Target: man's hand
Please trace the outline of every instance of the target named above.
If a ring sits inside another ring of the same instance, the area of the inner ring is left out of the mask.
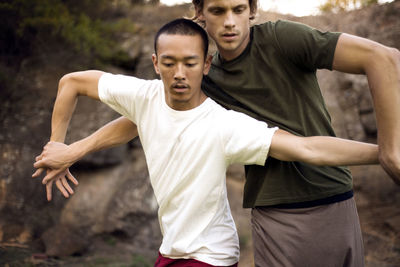
[[[54,181],[56,185],[56,186],[63,195],[66,198],[70,198],[68,197],[74,193],[74,191],[73,190],[68,183],[67,178],[71,181],[76,185],[78,185],[78,181],[75,178],[70,172],[68,168],[66,170],[57,176],[57,177],[50,180],[46,183],[46,192],[47,200],[51,202],[52,196],[52,188]],[[54,171],[49,169],[47,173],[51,172]]]
[[[49,142],[44,148],[42,153],[36,157],[36,161],[33,166],[38,169],[36,171],[32,176],[33,178],[38,177],[42,174],[45,169],[47,170],[46,174],[42,181],[42,183],[46,185],[46,192],[48,201],[52,200],[52,186],[54,182],[64,197],[68,198],[70,194],[73,194],[73,190],[68,183],[67,179],[71,181],[76,185],[78,185],[78,182],[75,178],[70,172],[68,168],[74,163],[74,153],[70,150],[68,146],[62,143],[54,142]]]
[[[69,146],[63,143],[51,141],[45,145],[41,154],[36,158],[36,162],[34,163],[34,167],[38,169],[42,168],[59,169],[64,169],[64,170],[68,168],[75,162],[74,157],[75,154]],[[45,183],[49,180],[47,178],[44,183]],[[48,174],[46,177],[50,175]]]

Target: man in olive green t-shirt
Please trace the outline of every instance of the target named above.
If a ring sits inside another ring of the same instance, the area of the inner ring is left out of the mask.
[[[318,135],[334,135],[316,77],[316,70],[322,68],[367,75],[375,105],[378,125],[381,164],[396,183],[400,181],[400,119],[400,59],[399,52],[371,41],[346,34],[321,32],[301,24],[284,21],[272,22],[250,27],[250,20],[256,14],[257,0],[193,0],[198,19],[205,24],[205,28],[217,45],[218,50],[208,76],[204,78],[203,89],[208,95],[226,107],[240,111],[301,136]],[[247,165],[245,191],[243,206],[252,208],[253,235],[256,266],[336,266],[363,266],[362,238],[353,196],[351,175],[346,168],[316,167],[298,162],[285,163],[269,158],[266,163],[267,168]],[[47,188],[49,192],[53,180],[64,195],[69,196],[64,187],[67,179],[62,175],[54,178]],[[135,131],[135,125],[122,118],[109,126],[123,128],[129,131]],[[99,146],[105,147],[118,143],[118,137],[99,141]],[[117,131],[107,130],[111,135]]]

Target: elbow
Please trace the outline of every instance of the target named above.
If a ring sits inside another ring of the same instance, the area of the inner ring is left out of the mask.
[[[400,52],[399,50],[395,48],[385,47],[385,52],[383,52],[383,59],[386,60],[387,64],[388,64],[392,67],[399,69],[400,67]]]
[[[299,161],[318,166],[322,166],[327,164],[324,160],[324,158],[319,151],[319,150],[312,145],[312,142],[306,142],[302,148],[301,147],[301,152],[299,155],[300,159]],[[307,139],[307,140],[312,141],[313,139],[312,137]]]
[[[394,65],[396,69],[397,67],[398,72],[400,72],[400,52],[399,50],[395,48],[391,48],[390,55],[391,53],[391,58],[390,56],[393,65]]]
[[[321,166],[328,165],[327,163],[323,161],[323,159],[320,154],[314,153],[308,153],[304,158],[303,162],[317,166]]]
[[[393,59],[398,63],[400,62],[400,51],[396,48],[390,48],[390,54],[391,54]]]
[[[372,47],[368,57],[368,62],[367,60],[365,69],[368,73],[368,69],[373,67],[377,68],[381,70],[395,69],[399,69],[400,67],[400,52],[398,49],[384,46],[379,44],[377,44]]]
[[[66,74],[59,80],[58,89],[58,95],[62,92],[68,90],[68,94],[72,93],[73,94],[77,96],[82,94],[81,93],[79,89],[79,82],[81,81],[80,72],[73,72],[71,73]]]
[[[70,76],[70,74],[68,74],[64,75],[59,81],[58,88],[58,94],[60,94],[65,88],[69,82]]]
[[[58,88],[58,94],[59,94],[67,88],[72,88],[72,86],[74,79],[74,73],[67,73],[69,74],[65,74],[59,81]]]

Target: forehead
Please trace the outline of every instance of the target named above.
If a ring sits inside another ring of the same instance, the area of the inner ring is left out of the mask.
[[[240,5],[249,5],[249,0],[204,0],[204,8],[212,6],[228,7],[232,7]]]
[[[190,57],[197,56],[202,58],[204,50],[201,36],[199,34],[193,35],[171,34],[161,34],[158,39],[157,44],[157,52],[161,57],[167,55],[170,57]]]

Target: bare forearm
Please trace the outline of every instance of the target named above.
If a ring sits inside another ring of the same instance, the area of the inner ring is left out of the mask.
[[[68,126],[71,118],[76,106],[77,100],[78,95],[76,90],[71,90],[73,89],[64,76],[60,81],[56,100],[54,106],[52,115],[51,126],[51,141],[64,142]]]
[[[333,137],[317,136],[315,137],[306,137],[304,141],[306,153],[302,153],[305,162],[316,165],[334,166],[351,165],[379,164],[378,155],[378,146],[374,144],[370,144],[348,140]]]
[[[323,136],[305,137],[296,136],[282,130],[278,130],[273,136],[270,149],[270,156],[283,161],[300,161],[315,165],[335,166],[350,165],[373,164],[378,163],[378,145],[370,144],[360,142],[347,140],[334,137]]]
[[[400,145],[400,53],[393,49],[388,48],[388,52],[384,55],[381,56],[382,60],[376,60],[377,62],[368,66],[366,69],[367,76],[373,99],[376,113],[378,132],[378,143],[381,150],[391,153],[399,149]]]
[[[116,146],[127,143],[138,135],[137,127],[133,122],[128,119],[124,117],[121,117],[107,124],[89,136],[70,145],[73,152],[73,156],[74,162],[80,159],[86,155],[96,151]]]

